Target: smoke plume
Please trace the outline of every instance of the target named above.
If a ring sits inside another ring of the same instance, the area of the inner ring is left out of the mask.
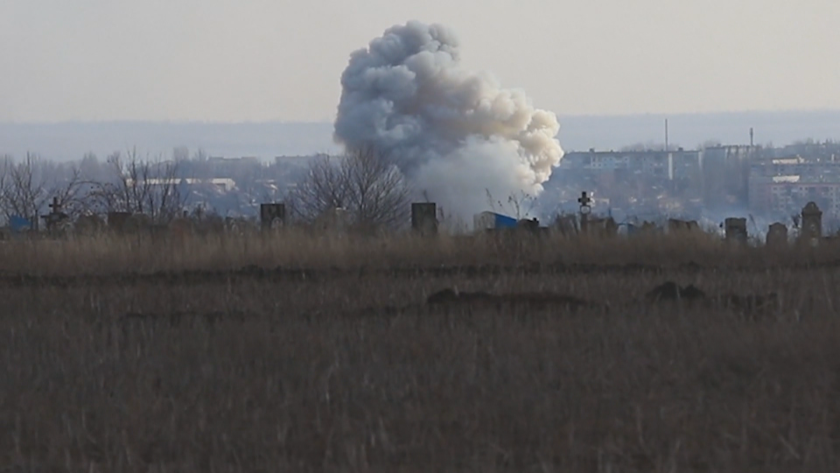
[[[564,153],[555,137],[560,129],[555,113],[535,109],[523,91],[502,88],[491,74],[464,70],[460,64],[457,37],[444,26],[413,21],[389,29],[366,48],[353,52],[341,78],[342,90],[335,127],[335,140],[347,148],[372,147],[394,160],[419,196],[425,194],[446,212],[470,222],[475,213],[489,209],[488,190],[495,201],[506,202],[510,196],[537,195]]]

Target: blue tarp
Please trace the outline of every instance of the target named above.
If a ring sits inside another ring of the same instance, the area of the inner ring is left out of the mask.
[[[27,219],[20,216],[10,216],[9,223],[10,229],[15,233],[23,231],[27,231],[32,229],[32,223]]]
[[[495,228],[515,228],[517,225],[517,219],[503,215],[494,212],[495,220]]]

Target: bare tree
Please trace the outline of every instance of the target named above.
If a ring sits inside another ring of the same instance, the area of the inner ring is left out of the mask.
[[[304,221],[311,222],[332,209],[341,208],[346,210],[352,223],[357,227],[369,229],[382,228],[395,228],[404,224],[408,219],[409,188],[401,172],[389,159],[370,148],[363,148],[348,152],[346,155],[337,158],[325,155],[320,156],[310,163],[307,176],[287,194],[287,201],[292,215]]]
[[[46,201],[46,182],[42,180],[42,176],[35,176],[35,165],[37,158],[33,155],[28,153],[22,162],[16,163],[10,156],[4,157],[2,175],[0,175],[0,197],[4,214],[8,218],[15,216],[24,218],[37,225],[39,211]]]
[[[81,177],[81,170],[77,167],[73,166],[69,171],[68,175],[56,180],[51,187],[48,197],[48,201],[53,201],[57,203],[62,212],[72,219],[79,216],[89,209],[91,203],[84,188],[84,182]]]
[[[179,180],[177,176],[177,163],[172,161],[140,159],[135,148],[127,152],[125,158],[118,152],[111,154],[106,162],[112,173],[112,181],[92,183],[93,187],[91,194],[102,210],[110,212],[118,211],[148,215],[155,222],[167,222],[177,216],[184,206],[185,200],[179,189]]]
[[[80,213],[85,204],[84,197],[81,192],[81,182],[78,168],[72,167],[68,175],[62,176],[64,170],[56,168],[50,169],[35,155],[28,153],[21,162],[16,162],[10,157],[3,158],[0,173],[0,208],[7,219],[17,215],[30,221],[37,229],[39,217],[49,212],[47,205],[54,200],[67,216],[71,217]]]
[[[334,208],[344,208],[347,204],[347,186],[343,178],[340,165],[334,157],[327,155],[320,155],[310,162],[306,177],[301,181],[288,194],[286,200],[292,215],[304,221],[312,221],[324,213]]]
[[[343,161],[342,171],[347,189],[348,204],[357,223],[364,225],[394,227],[404,223],[408,216],[409,190],[403,175],[394,164],[377,153],[371,147],[355,151]]]
[[[488,203],[492,211],[505,213],[512,216],[518,220],[531,217],[531,212],[535,209],[537,202],[536,197],[521,190],[518,195],[514,192],[510,193],[507,199],[507,205],[503,204],[501,200],[495,200],[489,189],[485,189]]]

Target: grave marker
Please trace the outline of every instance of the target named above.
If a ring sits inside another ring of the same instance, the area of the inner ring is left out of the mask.
[[[801,228],[800,238],[805,242],[814,246],[817,245],[822,235],[822,212],[814,201],[810,201],[803,208],[801,214],[802,227]]]
[[[591,213],[591,205],[592,200],[586,191],[583,191],[580,198],[577,200],[580,205],[579,211],[580,213],[580,226],[583,233],[588,233],[589,216]]]
[[[786,246],[788,243],[788,230],[787,226],[779,222],[775,222],[769,226],[766,238],[766,247],[779,248]]]
[[[737,218],[731,217],[725,219],[725,240],[728,242],[735,242],[741,244],[746,244],[748,235],[747,231],[746,218]]]
[[[286,207],[284,203],[262,203],[260,206],[260,221],[263,229],[274,228],[285,225],[286,221]]]
[[[437,211],[435,203],[411,203],[411,220],[412,230],[422,236],[427,236],[436,235],[438,231]]]

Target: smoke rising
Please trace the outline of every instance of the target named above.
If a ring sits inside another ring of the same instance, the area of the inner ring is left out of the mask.
[[[509,196],[524,193],[536,197],[564,154],[556,137],[560,126],[554,113],[535,108],[522,90],[503,89],[494,77],[488,73],[467,71],[460,66],[458,41],[453,32],[444,26],[414,21],[389,28],[365,48],[353,52],[341,79],[342,90],[334,132],[335,140],[349,149],[371,146],[395,160],[418,195],[425,194],[447,212],[470,222],[474,213],[489,209],[487,191],[496,199],[506,203]]]

